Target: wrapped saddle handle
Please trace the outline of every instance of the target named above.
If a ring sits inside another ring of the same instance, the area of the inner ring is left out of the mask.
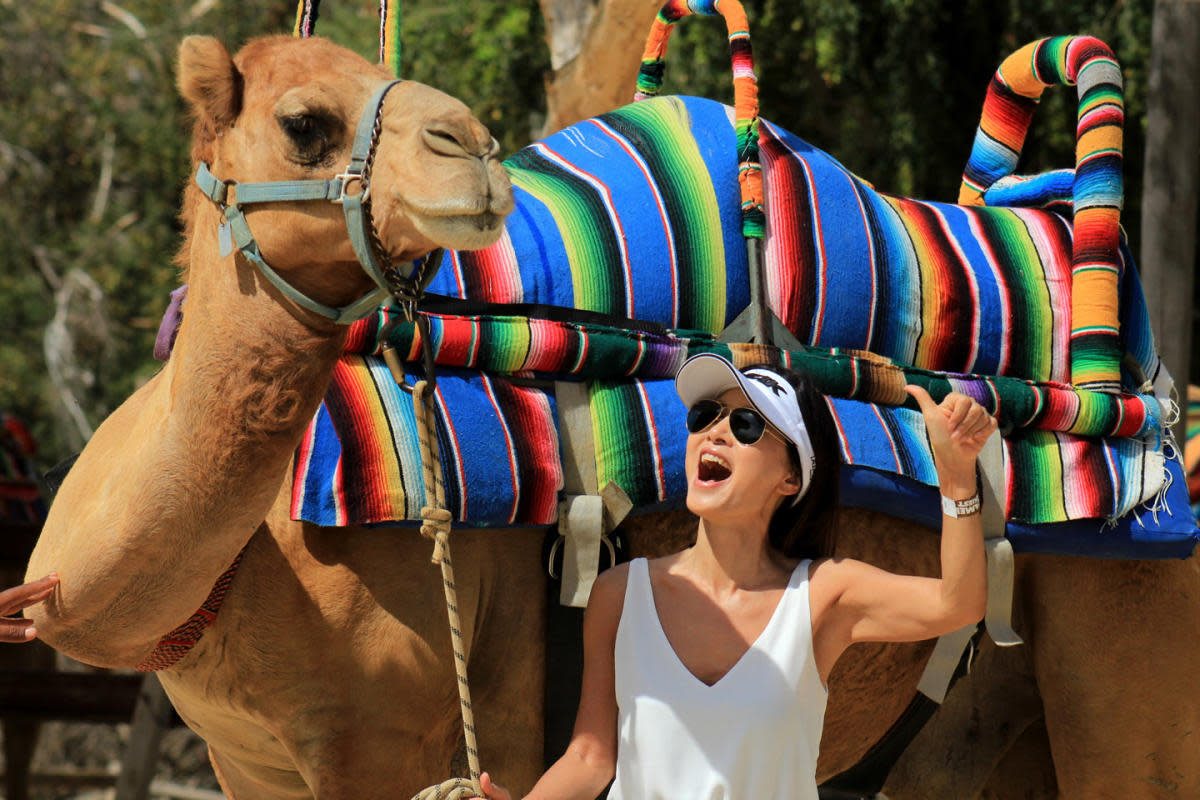
[[[658,95],[662,87],[667,46],[674,24],[681,18],[692,15],[723,16],[727,26],[733,72],[735,123],[739,164],[738,169],[743,221],[743,235],[748,238],[762,239],[764,235],[763,186],[758,148],[759,118],[758,91],[746,13],[739,0],[670,0],[659,11],[647,39],[638,76],[635,101]]]
[[[1032,118],[1045,87],[1052,85],[1076,85],[1079,102],[1076,135],[1076,153],[1072,197],[1074,220],[1070,363],[1072,384],[1078,387],[1109,392],[1120,391],[1121,348],[1118,322],[1120,214],[1123,198],[1122,170],[1124,109],[1122,71],[1112,51],[1105,43],[1091,36],[1064,36],[1039,39],[1017,50],[1001,64],[989,86],[973,148],[963,174],[959,204],[984,206],[986,190],[1015,171]]]

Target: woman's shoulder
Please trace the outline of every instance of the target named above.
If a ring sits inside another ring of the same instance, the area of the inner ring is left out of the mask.
[[[619,617],[622,608],[632,562],[623,562],[599,573],[593,584],[587,607],[589,614],[599,613],[608,616],[614,613]]]
[[[623,592],[628,580],[632,561],[617,564],[603,571],[598,574],[593,587],[593,593],[598,589],[605,592],[610,592],[619,589]]]
[[[812,560],[809,566],[809,583],[810,597],[819,598],[830,604],[838,601],[849,587],[866,580],[881,572],[878,568],[857,559],[840,557],[825,557]]]
[[[646,575],[653,571],[656,575],[661,571],[668,569],[678,557],[678,553],[666,556],[657,558],[638,558],[618,564],[598,574],[592,588],[588,603],[588,613],[594,615],[602,615],[606,617],[620,618],[632,569],[647,569]]]
[[[870,567],[867,563],[856,559],[836,556],[827,556],[810,559],[809,570],[810,576],[815,579],[819,576],[826,578],[842,579],[856,575],[863,569]]]
[[[584,619],[584,637],[597,636],[609,642],[615,639],[616,631],[622,615],[630,567],[630,563],[626,562],[612,567],[598,574],[593,584],[587,604]]]

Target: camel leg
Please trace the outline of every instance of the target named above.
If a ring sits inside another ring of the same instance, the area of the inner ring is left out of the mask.
[[[1184,561],[1122,561],[1042,556],[1028,561],[1030,597],[1035,597],[1032,646],[1038,684],[1045,708],[1046,724],[1062,799],[1200,798],[1200,695],[1196,692],[1194,672],[1200,656],[1200,563],[1195,558]]]
[[[954,685],[944,702],[895,765],[884,788],[884,794],[893,800],[915,800],[919,798],[978,798],[988,785],[1000,785],[990,778],[1014,744],[1042,715],[1041,703],[1037,693],[1030,650],[1027,646],[1000,648],[984,636],[970,673]],[[1014,623],[1021,635],[1028,636],[1028,628],[1017,608]]]
[[[1043,718],[1031,723],[1007,752],[997,766],[978,800],[1055,800],[1058,795],[1053,763],[1050,757],[1049,741]]]
[[[544,530],[517,531],[498,534],[485,531],[474,535],[481,538],[476,544],[497,567],[490,597],[480,611],[470,655],[469,669],[481,768],[494,775],[518,798],[531,788],[543,770],[543,725],[545,666],[546,575],[541,556]]]

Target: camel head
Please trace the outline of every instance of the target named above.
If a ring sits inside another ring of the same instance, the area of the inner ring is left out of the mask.
[[[196,179],[190,184],[184,212],[190,244],[182,255],[190,271],[198,242],[220,243],[222,256],[237,248],[287,295],[290,290],[331,310],[354,304],[362,315],[385,295],[384,285],[411,272],[411,261],[439,247],[470,250],[485,247],[498,239],[513,204],[510,182],[496,155],[497,143],[461,101],[412,80],[391,83],[387,70],[325,40],[274,36],[251,41],[232,59],[222,44],[209,36],[184,39],[179,54],[178,85],[196,120],[192,157]]]

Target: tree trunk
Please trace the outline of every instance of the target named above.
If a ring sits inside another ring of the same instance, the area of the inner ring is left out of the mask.
[[[1186,401],[1192,340],[1197,201],[1200,190],[1200,100],[1194,82],[1200,68],[1200,3],[1193,0],[1156,0],[1154,14],[1148,93],[1140,266],[1150,316],[1160,354],[1180,390],[1181,401]],[[1186,440],[1183,418],[1176,427],[1176,442]]]
[[[548,135],[578,121],[610,111],[632,101],[644,41],[663,0],[540,0],[551,52],[552,72],[546,78],[547,117],[542,136]]]

